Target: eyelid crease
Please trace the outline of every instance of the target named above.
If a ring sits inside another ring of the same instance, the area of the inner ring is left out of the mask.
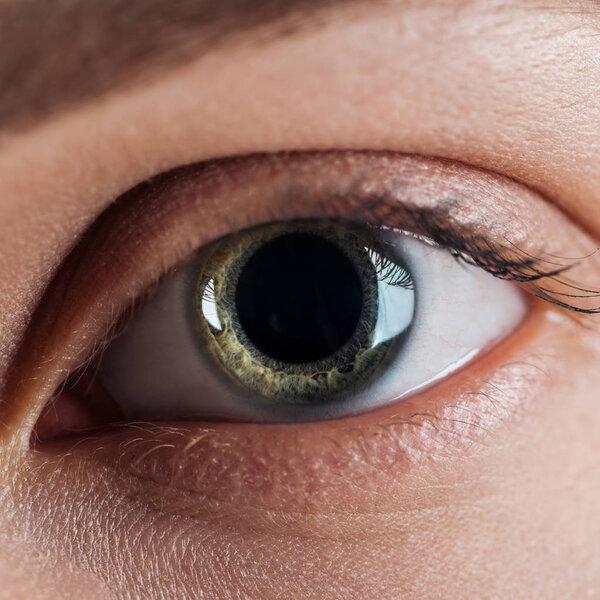
[[[476,264],[499,277],[515,281],[546,300],[579,313],[599,312],[596,306],[587,305],[599,297],[593,286],[575,286],[561,276],[565,270],[583,266],[585,262],[565,258],[565,264],[554,265],[559,254],[589,254],[588,238],[561,213],[529,189],[509,179],[452,161],[380,152],[319,152],[237,157],[184,167],[148,180],[118,199],[95,223],[63,265],[35,314],[15,361],[14,378],[9,379],[3,409],[9,410],[11,396],[30,397],[20,402],[22,417],[32,424],[44,405],[69,375],[103,347],[114,333],[115,324],[170,272],[206,244],[232,232],[260,224],[293,219],[333,219],[365,222],[374,226],[389,227],[427,238],[456,255],[457,259]],[[568,302],[563,300],[578,287],[588,291]],[[540,237],[557,243],[540,253]],[[25,381],[17,374],[29,373],[32,378]]]

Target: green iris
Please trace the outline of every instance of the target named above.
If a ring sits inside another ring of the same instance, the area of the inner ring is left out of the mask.
[[[414,312],[414,283],[409,271],[393,253],[393,248],[376,229],[330,221],[306,221],[263,225],[221,239],[204,252],[197,263],[198,274],[194,279],[194,318],[196,330],[202,344],[224,375],[253,394],[272,402],[287,404],[311,404],[335,401],[354,395],[367,387],[389,362],[409,328]]]

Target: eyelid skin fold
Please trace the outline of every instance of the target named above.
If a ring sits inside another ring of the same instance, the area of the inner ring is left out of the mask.
[[[98,347],[99,340],[108,336],[118,317],[170,269],[205,244],[233,231],[276,220],[307,218],[341,218],[400,228],[449,246],[455,239],[464,245],[454,251],[466,256],[474,242],[490,251],[484,255],[489,262],[495,249],[518,249],[521,256],[586,256],[593,247],[590,241],[556,209],[532,191],[511,180],[454,162],[382,153],[342,153],[334,152],[245,157],[186,167],[142,184],[115,203],[86,235],[67,262],[38,310],[14,371],[32,373],[31,377],[12,381],[3,410],[17,412],[30,423],[19,443],[24,450],[29,445],[29,434],[41,409],[66,377],[83,364]],[[569,275],[578,281],[590,281],[587,261],[576,264]],[[550,277],[540,277],[546,289],[553,285]],[[547,274],[555,272],[554,262],[548,261]],[[551,237],[545,231],[560,232]],[[593,280],[585,287],[594,289]],[[18,396],[19,402],[9,400]]]

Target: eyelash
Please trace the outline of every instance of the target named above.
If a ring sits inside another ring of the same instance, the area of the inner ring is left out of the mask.
[[[376,269],[378,280],[386,283],[391,286],[395,286],[410,290],[414,289],[414,281],[408,272],[398,264],[382,255],[369,250],[368,254]]]
[[[503,249],[485,249],[480,250],[470,249],[461,252],[453,248],[449,250],[460,260],[482,268],[496,277],[523,284],[530,284],[533,294],[538,298],[564,309],[578,313],[587,314],[600,314],[600,306],[585,308],[576,304],[574,300],[593,300],[600,297],[600,292],[583,288],[561,276],[578,264],[578,260],[571,265],[553,266],[557,264],[547,259],[531,257],[519,249],[515,249],[516,259],[508,254],[503,256]],[[538,284],[542,280],[549,280],[564,289],[582,293],[570,293],[566,291],[553,290],[549,288]],[[573,298],[573,303],[566,302],[560,298]],[[477,249],[477,242],[473,242],[472,247]],[[465,248],[469,248],[468,240]],[[546,270],[543,265],[549,265]]]
[[[600,314],[600,306],[588,308],[579,306],[576,301],[600,298],[600,291],[588,290],[560,277],[579,263],[575,258],[570,265],[558,264],[545,258],[532,256],[513,245],[504,246],[492,243],[487,237],[478,234],[468,227],[462,227],[452,224],[451,214],[457,209],[455,204],[450,202],[433,209],[429,209],[399,204],[396,198],[385,195],[374,195],[367,197],[350,195],[326,199],[315,203],[315,209],[321,218],[341,219],[339,215],[345,214],[344,221],[361,223],[414,235],[452,254],[457,261],[480,268],[496,277],[522,285],[536,297],[566,310],[582,314]],[[175,265],[167,269],[137,298],[122,312],[98,343],[94,352],[84,365],[90,365],[135,316],[138,307],[149,299],[160,285],[179,265]],[[386,264],[382,263],[378,266],[380,277],[385,281],[397,279],[399,285],[406,285],[406,272],[398,273],[395,263]],[[304,194],[299,193],[288,196],[288,206],[293,214],[296,206],[304,205]],[[555,291],[540,284],[542,280],[560,287]],[[177,176],[178,171],[157,178]],[[74,372],[78,374],[87,367],[80,366]],[[567,302],[563,298],[572,298],[574,302]],[[573,294],[568,291],[580,291],[582,294]],[[279,220],[275,213],[272,222]],[[143,186],[149,185],[153,181],[146,181]],[[237,233],[233,229],[228,235]],[[189,256],[178,264],[189,260]]]
[[[425,209],[407,206],[398,206],[396,199],[383,196],[375,196],[369,199],[361,198],[357,213],[362,218],[380,226],[404,230],[407,222],[411,224],[410,229],[417,235],[426,239],[453,255],[457,260],[482,269],[495,277],[524,285],[536,297],[560,308],[582,314],[600,314],[600,305],[589,307],[579,306],[577,302],[600,300],[600,290],[587,289],[561,276],[579,264],[582,259],[570,259],[535,257],[507,241],[507,246],[493,244],[486,236],[479,235],[470,228],[462,228],[452,225],[450,217],[457,207],[451,202],[434,209]],[[559,287],[555,290],[540,284],[543,279]],[[571,264],[560,264],[557,260],[570,261]],[[571,298],[573,302],[568,302],[563,298]]]

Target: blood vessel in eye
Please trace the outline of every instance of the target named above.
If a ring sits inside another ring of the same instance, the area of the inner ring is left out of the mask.
[[[241,271],[236,290],[236,306],[240,324],[251,342],[263,353],[277,360],[292,363],[306,363],[322,359],[335,353],[352,337],[357,328],[363,307],[363,293],[361,279],[352,262],[339,247],[320,236],[303,233],[295,233],[278,237],[260,247],[249,259]]]

